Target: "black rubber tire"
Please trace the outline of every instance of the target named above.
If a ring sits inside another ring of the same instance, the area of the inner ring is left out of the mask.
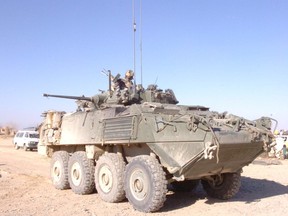
[[[28,149],[25,143],[23,147],[24,151],[27,151]]]
[[[95,170],[95,183],[97,191],[102,200],[112,203],[119,202],[125,199],[124,182],[125,163],[122,156],[118,154],[114,153],[108,153],[101,156],[97,162]]]
[[[167,187],[167,182],[165,174],[162,167],[159,163],[156,158],[149,156],[138,156],[132,159],[132,161],[126,166],[125,177],[125,187],[126,197],[136,210],[144,212],[154,212],[160,209],[163,205],[166,199]]]
[[[215,185],[211,184],[211,182],[203,180],[201,182],[204,189],[209,196],[220,199],[225,200],[229,199],[235,196],[239,190],[241,185],[241,176],[240,172],[236,172],[238,173],[227,173],[221,174],[222,176],[222,181],[217,184],[217,182]]]
[[[82,195],[87,194],[89,194],[93,192],[95,188],[94,177],[95,168],[94,164],[94,160],[90,159],[87,158],[86,153],[85,151],[76,151],[70,158],[68,164],[68,180],[71,188],[74,193]]]
[[[53,184],[55,188],[61,190],[68,189],[70,188],[68,178],[68,166],[69,156],[68,152],[64,151],[58,151],[54,153],[53,153],[50,166],[50,176]]]
[[[15,143],[14,148],[17,150],[20,148],[17,143]]]
[[[199,184],[200,181],[198,180],[186,180],[178,182],[176,181],[171,183],[172,186],[175,191],[188,192],[189,192],[196,189]]]

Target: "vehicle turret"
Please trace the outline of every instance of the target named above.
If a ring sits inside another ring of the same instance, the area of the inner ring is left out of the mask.
[[[44,93],[43,96],[46,97],[54,97],[68,99],[72,99],[77,100],[76,102],[78,106],[78,111],[84,110],[99,109],[104,107],[110,107],[114,105],[123,105],[125,106],[135,104],[140,104],[146,102],[154,102],[166,104],[177,104],[178,102],[174,93],[172,89],[166,89],[164,92],[161,88],[160,90],[157,85],[150,85],[145,89],[140,85],[135,85],[133,82],[133,72],[130,70],[126,72],[124,79],[120,78],[120,74],[117,74],[115,77],[111,75],[109,70],[109,89],[91,97],[79,96],[57,95]]]

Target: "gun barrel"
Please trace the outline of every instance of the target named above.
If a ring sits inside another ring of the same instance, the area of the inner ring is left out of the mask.
[[[43,96],[46,97],[54,97],[67,99],[82,100],[92,101],[92,98],[83,96],[74,96],[58,95],[48,94],[44,93]]]

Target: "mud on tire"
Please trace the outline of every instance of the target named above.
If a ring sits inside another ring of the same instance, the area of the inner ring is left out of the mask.
[[[241,184],[241,176],[240,172],[236,172],[238,173],[227,173],[221,174],[220,179],[216,176],[214,176],[215,182],[214,180],[214,184],[210,181],[202,180],[201,182],[204,189],[209,196],[220,199],[225,200],[229,199],[236,195],[240,188]]]
[[[159,210],[163,205],[166,199],[167,187],[167,181],[165,175],[165,173],[156,158],[149,156],[138,156],[133,159],[126,167],[125,176],[125,188],[126,196],[130,203],[133,205],[134,209],[144,212],[153,212]]]
[[[94,160],[88,159],[86,156],[86,152],[82,151],[76,151],[70,158],[68,164],[68,177],[69,183],[71,188],[74,193],[83,195],[92,193],[95,187],[94,178],[94,173],[95,169],[94,164]]]

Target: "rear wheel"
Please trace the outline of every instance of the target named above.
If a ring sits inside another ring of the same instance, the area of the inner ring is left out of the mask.
[[[83,195],[92,193],[95,187],[94,178],[94,173],[95,169],[94,165],[94,161],[86,157],[86,152],[82,151],[78,151],[73,154],[70,158],[68,164],[68,178],[70,186],[73,192],[77,194],[81,194]]]
[[[210,180],[202,180],[201,182],[205,191],[206,191],[209,196],[220,199],[226,200],[231,198],[236,195],[240,188],[241,184],[241,176],[240,172],[236,172],[238,173],[226,173],[218,175],[213,176],[212,175]]]
[[[125,197],[124,184],[124,178],[125,164],[123,159],[121,155],[113,153],[109,153],[101,156],[97,162],[95,170],[95,182],[97,191],[102,200],[113,203],[122,201]]]
[[[50,169],[50,174],[52,182],[55,188],[61,190],[70,188],[68,178],[68,166],[69,156],[68,152],[64,151],[58,151],[54,153],[52,157]]]
[[[125,173],[125,188],[126,196],[135,209],[144,212],[153,212],[159,210],[163,205],[166,199],[167,187],[167,181],[165,175],[165,173],[156,158],[149,156],[137,156],[127,165]]]

